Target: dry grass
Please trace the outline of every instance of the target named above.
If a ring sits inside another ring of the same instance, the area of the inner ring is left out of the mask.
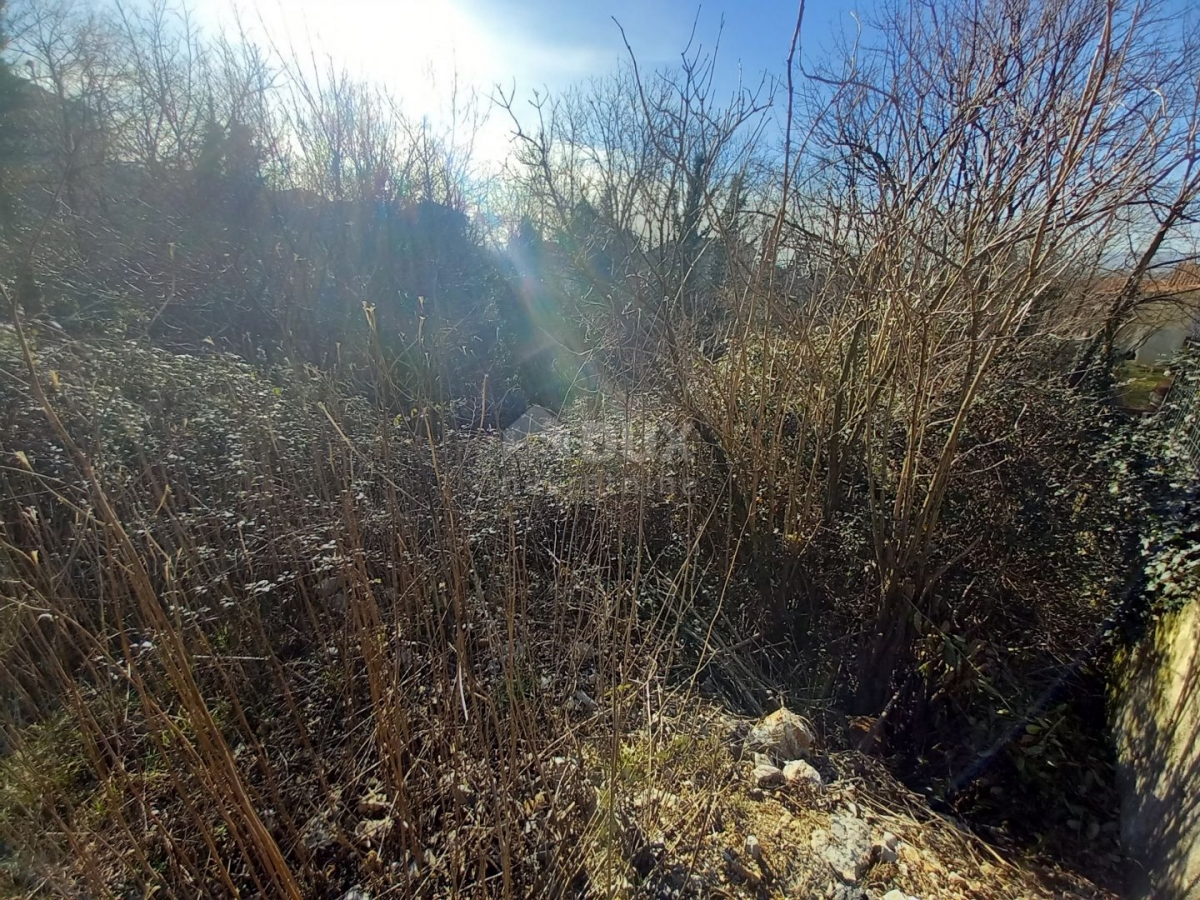
[[[622,734],[658,711],[670,667],[670,622],[686,579],[648,558],[645,537],[657,500],[610,471],[611,483],[549,497],[487,483],[491,440],[431,442],[313,384],[274,389],[235,364],[181,362],[153,352],[114,357],[124,380],[79,379],[74,347],[47,346],[53,404],[66,422],[63,436],[37,425],[38,401],[25,387],[9,397],[19,407],[10,437],[24,448],[6,461],[4,652],[6,775],[2,826],[24,877],[113,897],[133,888],[212,897],[250,890],[293,896],[330,896],[358,882],[378,882],[406,896],[555,895],[605,874],[616,858],[594,851],[596,803],[589,773],[620,765]],[[89,448],[97,465],[81,477],[61,445],[91,443],[96,422],[111,414],[129,421]],[[158,396],[138,406],[136,368],[166,367]],[[224,398],[188,381],[210,367],[228,381]],[[587,767],[569,764],[598,733]],[[203,420],[199,406],[245,418]]]
[[[95,895],[338,897],[355,885],[381,896],[443,897],[807,891],[824,882],[792,839],[848,795],[754,800],[699,697],[761,712],[764,678],[891,719],[913,758],[932,748],[943,784],[1013,726],[1106,616],[1143,508],[1092,400],[1058,383],[1058,306],[1147,208],[1165,211],[1124,292],[1096,323],[1089,357],[1097,359],[1147,267],[1200,192],[1193,141],[1200,124],[1191,44],[1165,55],[1148,9],[1078,0],[967,7],[934,0],[881,7],[870,53],[799,70],[799,21],[788,66],[784,147],[768,147],[769,88],[717,101],[713,59],[695,44],[676,71],[644,72],[633,57],[616,77],[536,106],[508,175],[533,265],[507,280],[467,225],[465,148],[408,122],[382,93],[234,43],[205,41],[166,13],[110,21],[32,7],[25,51],[48,65],[61,110],[96,107],[96,141],[67,134],[9,247],[31,333],[0,332],[5,459],[0,462],[1,825],[15,891]],[[686,452],[667,457],[604,449],[571,455],[536,439],[518,448],[450,431],[432,405],[479,390],[483,425],[490,377],[516,379],[523,352],[558,341],[577,382],[657,407]],[[41,278],[83,335],[93,292],[108,327],[143,340],[69,342],[31,307]],[[435,252],[374,223],[385,208],[399,220],[420,209],[455,235]],[[499,311],[537,299],[561,327],[528,321],[531,343],[502,347]],[[183,101],[173,146],[121,144]],[[750,828],[762,839],[771,871],[750,872],[736,854]],[[941,897],[958,884],[913,861],[915,884]],[[95,173],[141,168],[145,198]],[[942,858],[969,859],[972,844],[927,836]],[[1058,744],[1045,767],[1072,774],[1081,754]],[[198,356],[174,356],[149,347],[161,335],[188,342]],[[192,171],[207,146],[230,172]],[[218,137],[203,114],[221,106],[232,124]],[[215,352],[220,345],[264,362],[257,371]],[[1070,776],[1051,772],[1037,789],[1061,793]],[[164,85],[212,85],[229,83],[176,98]],[[973,860],[964,893],[991,877]]]
[[[0,814],[9,893],[226,897],[245,892],[335,898],[356,884],[376,896],[784,896],[826,885],[829,875],[808,839],[838,805],[851,800],[922,852],[904,868],[876,867],[870,878],[930,896],[1003,896],[1016,879],[1034,896],[1048,896],[1027,871],[1001,867],[975,840],[936,820],[881,770],[835,754],[821,766],[836,782],[827,793],[755,792],[729,740],[735,720],[701,690],[760,698],[716,613],[731,587],[696,551],[705,526],[686,456],[669,479],[620,453],[565,456],[553,440],[506,446],[487,438],[424,439],[316,380],[268,383],[241,365],[116,346],[82,346],[43,337],[38,355],[68,439],[96,461],[90,485],[61,450],[28,385],[10,394],[12,435],[22,447],[1,470],[6,500],[2,678],[11,701],[4,711]],[[124,543],[94,510],[102,489],[126,536]],[[746,858],[741,846],[753,833],[765,848],[762,866]]]

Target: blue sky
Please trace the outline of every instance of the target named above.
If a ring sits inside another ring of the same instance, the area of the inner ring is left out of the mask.
[[[798,7],[792,0],[729,0],[699,4],[690,0],[319,0],[196,0],[194,7],[200,22],[209,28],[230,25],[238,14],[256,40],[307,47],[360,75],[388,86],[411,115],[439,118],[447,108],[451,84],[489,97],[497,84],[516,89],[519,101],[544,88],[554,91],[615,69],[625,53],[614,18],[621,22],[641,65],[650,67],[677,62],[696,22],[696,41],[708,50],[720,36],[716,85],[725,93],[735,89],[740,79],[757,86],[763,71],[782,75]],[[856,0],[808,0],[803,38],[806,49],[819,50],[836,28],[852,29]],[[484,156],[500,156],[508,135],[502,117],[494,115],[482,139]]]
[[[763,72],[782,76],[799,0],[598,0],[189,0],[201,24],[211,28],[231,24],[239,12],[253,39],[316,52],[358,75],[387,86],[410,117],[445,121],[453,85],[460,94],[475,92],[485,110],[497,84],[515,90],[520,110],[536,88],[554,91],[615,69],[625,53],[614,17],[621,22],[641,65],[646,68],[677,62],[695,23],[698,43],[709,49],[721,35],[717,64],[717,88],[726,94],[743,82],[756,87]],[[875,0],[807,0],[802,40],[805,57],[819,56],[832,45],[835,33],[854,33],[856,12],[869,21]],[[505,115],[496,112],[478,133],[475,158],[497,160],[506,156],[512,131]],[[1195,19],[1194,0],[1167,0],[1160,10],[1179,24]]]
[[[464,0],[464,7],[499,33],[515,35],[518,43],[530,42],[544,49],[557,48],[564,51],[566,59],[586,60],[592,68],[610,68],[624,52],[614,18],[622,24],[641,63],[648,65],[676,62],[696,23],[698,42],[710,48],[721,35],[720,60],[724,81],[733,82],[739,66],[753,76],[766,69],[782,72],[797,12],[797,4],[788,0],[730,0],[700,4],[678,0],[611,0],[607,2],[562,2],[558,0]],[[826,38],[837,18],[849,23],[848,12],[855,4],[838,0],[809,0],[806,13],[806,32],[809,38]],[[560,74],[546,71],[547,78]]]

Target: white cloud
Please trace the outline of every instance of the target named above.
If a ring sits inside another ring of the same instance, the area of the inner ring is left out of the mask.
[[[270,40],[283,50],[291,46],[306,52],[311,45],[320,58],[329,58],[357,75],[382,83],[400,98],[411,115],[435,115],[445,108],[453,85],[487,95],[497,83],[509,85],[515,81],[522,92],[545,83],[558,86],[608,67],[617,57],[610,43],[606,52],[598,45],[557,42],[531,34],[498,20],[489,19],[486,9],[458,0],[208,0],[196,9],[205,25],[230,28],[239,17],[256,41]]]
[[[398,100],[407,115],[448,126],[453,92],[457,87],[460,105],[473,91],[484,111],[496,85],[517,87],[519,100],[545,85],[556,88],[614,66],[618,58],[617,47],[607,34],[590,43],[566,40],[500,17],[496,8],[468,0],[203,0],[194,9],[203,27],[230,29],[241,23],[251,40],[290,54],[293,49],[306,59],[312,50],[321,64],[328,60],[358,76],[385,86]],[[494,112],[475,142],[477,157],[497,161],[507,154],[511,134],[506,114]]]

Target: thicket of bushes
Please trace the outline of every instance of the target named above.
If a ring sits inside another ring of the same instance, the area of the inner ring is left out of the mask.
[[[960,7],[932,0],[909,11],[881,6],[869,49],[805,70],[795,57],[785,83],[717,99],[707,56],[650,74],[635,65],[524,112],[507,96],[515,149],[499,188],[481,189],[462,144],[409,121],[387,94],[228,38],[199,35],[165,5],[119,15],[75,3],[30,3],[9,12],[10,56],[31,74],[0,81],[5,118],[3,284],[13,325],[0,334],[5,403],[0,681],[5,688],[0,826],[14,871],[107,896],[154,889],[191,895],[334,896],[365,879],[397,884],[406,895],[612,893],[643,841],[628,799],[679,758],[652,754],[631,782],[625,741],[701,691],[744,712],[762,710],[767,684],[798,700],[872,716],[873,730],[927,782],[949,785],[1031,709],[1037,720],[1003,760],[1018,787],[1073,822],[1104,767],[1074,710],[1036,705],[1110,615],[1136,555],[1150,490],[1134,444],[1100,392],[1117,328],[1139,301],[1138,281],[1177,244],[1200,190],[1192,35],[1168,39],[1155,8],[1074,0]],[[512,446],[472,434],[517,416],[529,401],[568,408],[575,435]],[[1133,235],[1127,288],[1098,306],[1087,285]],[[685,816],[673,826],[680,842],[705,824]]]

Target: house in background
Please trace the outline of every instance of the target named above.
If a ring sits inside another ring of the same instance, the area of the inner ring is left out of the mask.
[[[1180,351],[1188,338],[1200,335],[1200,265],[1189,263],[1178,266],[1165,276],[1157,277],[1147,276],[1140,288],[1141,300],[1130,318],[1117,333],[1115,344],[1139,364],[1154,366],[1165,365]],[[1111,296],[1124,288],[1126,276],[1116,275],[1102,280],[1096,286],[1097,294]]]

